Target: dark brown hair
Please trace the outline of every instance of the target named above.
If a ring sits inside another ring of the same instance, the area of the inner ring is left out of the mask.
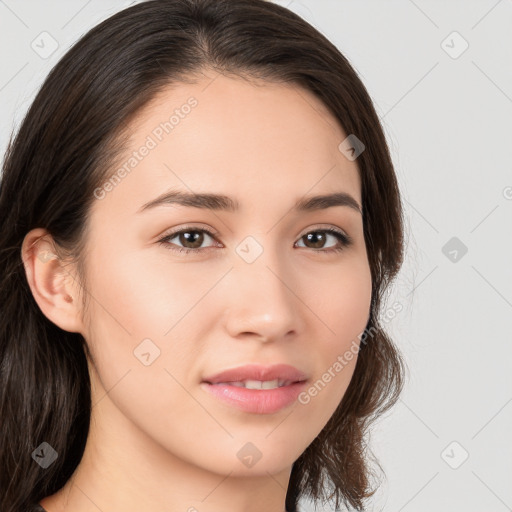
[[[120,148],[120,141],[134,115],[164,88],[185,81],[205,69],[229,75],[293,84],[313,92],[339,121],[347,135],[354,134],[366,147],[357,159],[361,179],[364,234],[372,277],[372,299],[367,331],[371,335],[361,343],[355,371],[343,399],[325,427],[294,463],[285,503],[289,512],[296,511],[300,496],[336,498],[336,508],[342,503],[362,511],[364,500],[374,494],[365,440],[370,422],[396,402],[403,386],[405,363],[378,321],[384,291],[399,271],[403,256],[403,217],[398,185],[384,134],[368,93],[349,62],[330,41],[297,15],[283,7],[264,0],[150,0],[117,13],[85,34],[62,58],[47,77],[7,150],[0,190],[0,416],[0,511],[5,512],[27,512],[41,499],[58,491],[68,480],[81,460],[88,433],[91,407],[90,383],[86,358],[87,346],[81,334],[64,331],[47,319],[31,295],[19,250],[27,232],[39,226],[49,231],[58,247],[74,257],[83,270],[88,212],[94,198],[93,190],[104,181]],[[45,470],[32,459],[32,452],[45,440],[60,454],[54,463]]]

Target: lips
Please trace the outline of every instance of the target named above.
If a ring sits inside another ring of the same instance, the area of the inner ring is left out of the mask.
[[[201,389],[214,398],[230,408],[233,408],[246,413],[261,414],[273,414],[291,406],[296,402],[298,397],[307,385],[306,381],[301,381],[285,386],[272,389],[249,389],[221,383],[211,384],[203,381],[200,385]]]
[[[205,377],[202,381],[210,384],[231,383],[240,383],[246,381],[272,381],[276,380],[290,384],[307,380],[307,375],[293,366],[286,364],[278,364],[267,366],[256,364],[250,364],[241,366],[223,371],[219,373]]]

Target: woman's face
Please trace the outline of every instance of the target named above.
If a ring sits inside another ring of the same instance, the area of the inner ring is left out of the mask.
[[[371,279],[360,211],[346,204],[297,210],[294,203],[314,196],[337,193],[348,194],[361,206],[360,180],[356,161],[347,158],[338,147],[347,135],[315,95],[294,86],[252,82],[220,76],[200,79],[196,84],[178,84],[160,94],[133,122],[129,148],[109,174],[111,179],[96,190],[89,223],[86,258],[87,289],[89,304],[83,332],[92,354],[91,370],[94,424],[115,426],[120,435],[135,436],[139,448],[157,455],[162,463],[174,457],[212,472],[245,475],[275,474],[288,469],[322,429],[342,399],[353,373],[357,357],[345,358],[347,351],[354,353],[370,315]],[[242,408],[219,399],[202,381],[222,371],[253,363],[263,365],[288,364],[305,374],[308,381],[296,390],[296,399],[280,408],[263,408],[259,401]],[[221,201],[209,201],[211,208],[162,201],[147,207],[152,201],[170,192],[186,194],[220,194],[239,204],[237,209],[221,208]],[[351,245],[323,230],[331,228],[351,238]]]

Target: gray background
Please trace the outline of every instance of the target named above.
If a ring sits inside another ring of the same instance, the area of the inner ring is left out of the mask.
[[[418,512],[444,511],[487,512],[512,510],[512,445],[510,438],[512,419],[512,263],[512,162],[512,1],[340,0],[284,0],[275,2],[291,8],[325,34],[353,64],[370,92],[386,130],[406,208],[408,245],[405,265],[390,294],[388,308],[398,302],[402,309],[394,318],[382,317],[405,357],[411,373],[400,401],[372,430],[371,446],[387,476],[367,510]],[[0,88],[0,146],[4,151],[12,128],[17,126],[45,76],[70,45],[92,26],[134,1],[24,1],[0,0],[0,43],[1,47]],[[52,43],[59,46],[50,56],[40,54],[52,50]],[[314,510],[313,505],[304,503],[303,510]]]

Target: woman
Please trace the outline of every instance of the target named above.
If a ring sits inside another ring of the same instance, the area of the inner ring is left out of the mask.
[[[0,510],[5,511],[89,512],[93,510],[296,511],[301,496],[328,497],[360,511],[373,492],[364,438],[371,421],[395,403],[403,386],[404,366],[399,352],[378,323],[381,297],[403,263],[403,219],[398,186],[383,132],[366,89],[346,59],[326,38],[290,10],[262,0],[151,0],[123,10],[92,29],[68,51],[46,79],[6,154],[0,192],[0,283],[1,443]]]

